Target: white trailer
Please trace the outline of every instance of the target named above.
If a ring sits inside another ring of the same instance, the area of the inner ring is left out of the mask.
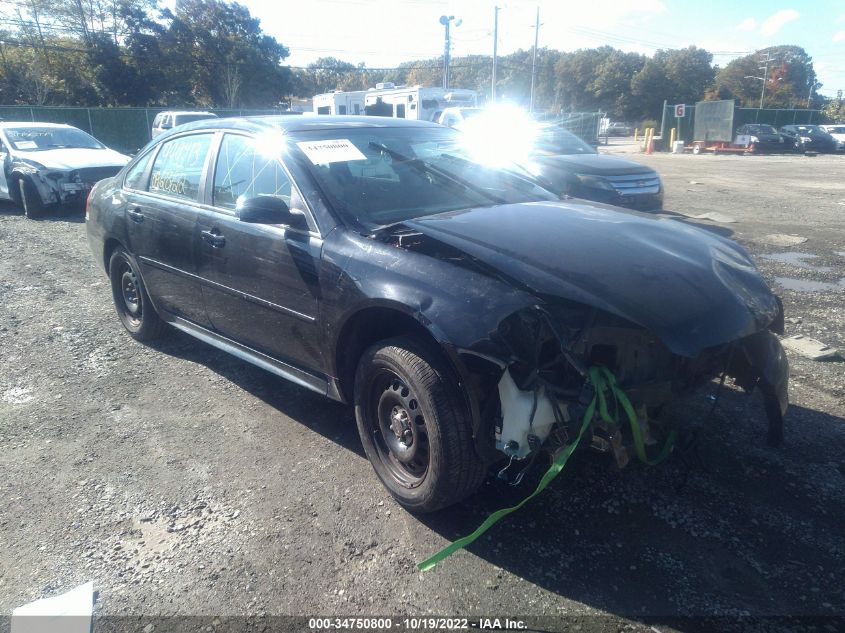
[[[320,94],[313,97],[313,111],[315,114],[328,115],[360,115],[364,114],[365,101],[364,98],[368,91],[350,91],[346,92],[337,90],[332,92]]]
[[[436,87],[410,86],[401,86],[397,87],[392,84],[377,84],[376,88],[368,90],[365,94],[365,113],[371,115],[431,121],[436,121],[446,107],[474,107],[477,103],[477,94],[474,90],[460,89],[445,89]]]
[[[313,112],[317,114],[338,115],[361,114],[418,120],[437,121],[442,111],[448,107],[474,107],[477,103],[477,94],[474,90],[460,89],[445,89],[436,87],[410,86],[396,86],[390,82],[378,84],[367,91],[336,91],[313,96]]]

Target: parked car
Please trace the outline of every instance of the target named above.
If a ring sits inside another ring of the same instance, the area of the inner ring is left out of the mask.
[[[82,202],[95,182],[113,176],[128,162],[129,157],[109,149],[92,136],[74,127],[62,124],[23,122],[1,122],[0,127],[0,161],[3,167],[0,171],[0,198],[11,200],[21,205],[27,218],[37,218],[51,207]]]
[[[203,111],[165,111],[157,114],[153,121],[151,133],[151,137],[154,138],[160,134],[179,125],[205,119],[213,118],[217,118],[217,115],[211,112]]]
[[[468,120],[484,113],[486,111],[482,108],[474,107],[450,107],[443,110],[437,121],[439,124],[458,129]]]
[[[836,142],[836,151],[845,151],[845,124],[830,124],[820,126],[823,130],[832,136]]]
[[[803,152],[811,151],[815,152],[828,153],[836,151],[837,143],[835,139],[818,125],[788,125],[780,128],[780,133],[791,139],[795,146],[796,150]]]
[[[781,152],[794,151],[795,145],[791,138],[781,134],[772,126],[767,124],[746,124],[739,127],[736,131],[736,135],[734,145],[742,147],[746,147],[753,152],[763,153],[764,152]]]
[[[523,163],[526,168],[544,181],[545,186],[556,193],[598,202],[642,210],[654,211],[662,209],[664,190],[660,176],[649,167],[621,157],[602,154],[573,134],[558,126],[544,126],[540,131],[528,161]]]
[[[510,459],[520,471],[538,454],[568,446],[580,429],[588,368],[600,364],[612,371],[640,414],[637,427],[650,444],[667,433],[677,416],[651,417],[663,405],[691,393],[725,371],[748,389],[760,386],[771,422],[770,440],[777,443],[787,402],[788,365],[774,330],[782,331],[783,310],[741,245],[682,222],[571,200],[565,201],[516,174],[471,162],[463,151],[461,133],[423,121],[338,116],[225,119],[193,123],[156,138],[115,177],[98,184],[89,197],[86,228],[94,258],[107,273],[118,318],[132,337],[145,342],[161,334],[166,324],[330,398],[354,405],[360,439],[378,477],[400,504],[413,511],[431,511],[459,501],[477,489],[491,465]],[[586,436],[624,465],[633,442],[628,433],[594,420]]]
[[[633,131],[634,129],[632,125],[628,123],[610,121],[606,126],[601,136],[629,136],[633,135]]]

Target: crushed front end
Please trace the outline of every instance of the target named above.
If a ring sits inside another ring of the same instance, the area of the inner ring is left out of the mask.
[[[783,438],[783,417],[787,406],[788,364],[778,338],[767,328],[745,337],[703,349],[692,358],[672,352],[658,337],[646,329],[609,313],[564,302],[551,301],[517,312],[501,322],[491,340],[507,352],[498,371],[488,375],[482,411],[488,418],[497,451],[514,462],[532,458],[543,451],[553,454],[570,444],[578,432],[585,409],[596,393],[589,379],[591,367],[607,368],[629,401],[636,418],[637,430],[649,455],[656,455],[677,432],[691,431],[690,421],[665,413],[718,377],[729,377],[748,393],[759,387],[769,422],[768,443],[778,446]],[[595,416],[582,443],[611,456],[619,467],[625,467],[638,453],[633,432],[618,403],[612,403],[614,421]],[[782,327],[782,314],[769,327],[775,329]]]

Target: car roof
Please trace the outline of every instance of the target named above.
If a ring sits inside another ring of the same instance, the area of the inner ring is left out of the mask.
[[[185,110],[171,110],[169,111],[163,111],[158,114],[163,115],[163,114],[170,115],[180,115],[191,114],[189,115],[200,114],[214,116],[216,117],[217,115],[209,111]]]
[[[304,115],[276,115],[207,119],[185,124],[155,139],[168,137],[174,133],[181,133],[185,131],[208,129],[223,130],[230,129],[258,133],[270,131],[280,131],[290,133],[339,129],[374,128],[429,128],[446,129],[442,126],[432,122],[386,117],[355,115],[340,116],[332,115],[302,114]]]

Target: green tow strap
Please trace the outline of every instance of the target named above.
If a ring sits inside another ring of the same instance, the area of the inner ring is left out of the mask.
[[[577,447],[598,410],[601,419],[610,425],[618,426],[618,421],[609,415],[605,391],[609,390],[613,396],[622,406],[629,420],[636,452],[640,460],[650,465],[654,465],[665,459],[671,450],[675,437],[674,430],[669,436],[663,449],[656,459],[650,461],[647,457],[639,423],[633,407],[625,394],[618,386],[614,374],[604,367],[592,367],[589,371],[588,381],[593,385],[594,395],[586,410],[577,436],[573,442],[566,447],[550,466],[533,492],[515,506],[501,509],[493,513],[472,533],[453,542],[432,556],[417,565],[419,571],[428,571],[456,551],[471,544],[502,518],[518,510],[543,491],[562,470]]]

